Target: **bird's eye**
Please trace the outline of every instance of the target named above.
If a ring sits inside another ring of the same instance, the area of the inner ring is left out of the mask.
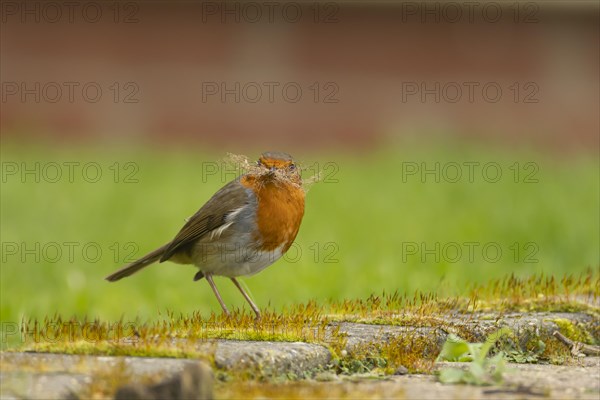
[[[295,171],[296,169],[296,165],[294,164],[290,164],[288,168],[289,168],[290,171]]]

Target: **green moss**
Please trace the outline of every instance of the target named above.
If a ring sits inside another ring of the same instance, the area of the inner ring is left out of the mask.
[[[116,345],[106,342],[94,343],[90,343],[83,341],[68,342],[52,344],[44,343],[37,344],[28,349],[30,351],[65,354],[90,355],[123,356],[146,357],[183,358],[207,358],[206,353],[200,352],[189,346],[159,344],[153,345],[147,343],[141,346],[131,345]]]
[[[260,320],[255,320],[253,316],[237,311],[233,312],[231,317],[211,315],[203,318],[199,313],[188,315],[169,313],[163,318],[150,322],[135,321],[127,322],[121,320],[116,322],[73,318],[65,319],[58,315],[46,318],[42,321],[23,321],[21,331],[24,344],[13,350],[76,354],[111,355],[124,355],[154,357],[196,358],[207,352],[206,345],[210,345],[216,339],[259,341],[326,343],[339,352],[345,344],[345,338],[336,330],[327,329],[331,321],[321,314],[322,307],[317,306],[315,302],[294,306],[280,314],[265,310]]]
[[[565,336],[571,340],[588,344],[594,344],[595,341],[591,334],[580,324],[579,324],[567,319],[558,318],[552,320],[558,327],[560,332]]]

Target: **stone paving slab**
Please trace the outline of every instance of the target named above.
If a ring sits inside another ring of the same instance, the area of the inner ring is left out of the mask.
[[[411,375],[378,377],[367,374],[356,376],[332,376],[327,381],[309,380],[294,382],[276,383],[250,382],[245,384],[242,390],[225,386],[217,393],[220,398],[237,398],[240,392],[249,394],[244,398],[266,399],[270,398],[349,399],[377,399],[386,398],[403,399],[482,400],[503,399],[508,400],[571,399],[598,400],[600,396],[600,357],[591,357],[580,360],[580,365],[570,366],[508,364],[513,371],[506,373],[502,386],[481,386],[441,384],[433,375]],[[467,367],[464,363],[437,363],[437,369],[450,365],[454,367]]]
[[[63,398],[70,392],[78,392],[91,383],[93,377],[98,371],[121,369],[134,377],[151,375],[168,377],[181,373],[185,367],[197,360],[160,358],[88,356],[35,353],[18,353],[6,352],[0,354],[0,398]],[[202,340],[196,346],[196,350],[213,361],[217,368],[225,370],[254,370],[265,376],[292,374],[302,377],[305,372],[327,367],[332,355],[324,345],[296,342],[275,342],[220,340]],[[507,394],[510,398],[547,395],[547,388],[552,388],[557,397],[582,396],[587,399],[590,393],[598,398],[600,377],[600,365],[597,358],[585,358],[587,365],[565,367],[538,365],[516,365],[519,374],[509,374],[508,386],[528,385],[533,391],[525,396],[516,392]],[[501,326],[508,326],[514,329],[517,335],[528,334],[533,327],[537,333],[543,331],[549,334],[558,328],[554,320],[565,319],[595,327],[592,331],[597,333],[600,322],[592,316],[581,313],[540,313],[518,314],[506,314],[499,318],[493,315],[479,315],[477,319],[456,315],[447,317],[446,321],[468,327],[470,331],[479,332],[482,337]],[[439,328],[408,326],[388,326],[343,322],[331,327],[346,335],[348,352],[358,346],[370,343],[383,343],[400,336],[434,338],[434,343],[441,347],[448,334],[446,329]],[[429,390],[432,398],[442,396],[438,391],[440,384],[431,376],[390,377],[394,388],[400,390],[410,398],[419,398],[418,382],[426,386],[421,390]],[[480,398],[483,393],[480,388],[465,387],[466,393],[455,398]],[[340,384],[336,378],[328,384],[335,385]],[[498,391],[496,398],[504,396],[504,392]],[[377,380],[384,386],[390,382]],[[367,381],[360,384],[371,384]]]
[[[366,388],[381,395],[386,393],[392,397],[411,399],[539,399],[547,398],[558,399],[576,399],[597,400],[600,396],[600,358],[590,358],[578,366],[528,365],[518,364],[508,364],[512,371],[505,374],[503,386],[450,385],[439,383],[433,375],[411,375],[392,377],[389,382],[382,383],[380,387],[376,384],[366,382],[358,385],[354,390],[362,390]],[[437,368],[445,367],[450,364],[454,367],[460,367],[457,363],[438,363]]]
[[[547,312],[537,312],[533,313],[509,313],[498,316],[497,314],[489,313],[479,314],[474,318],[472,316],[453,317],[448,320],[462,325],[471,332],[480,340],[484,340],[490,332],[503,326],[507,326],[511,328],[520,339],[525,338],[523,337],[532,333],[539,334],[543,332],[549,335],[560,328],[555,320],[567,320],[577,324],[581,324],[589,326],[594,326],[597,331],[600,326],[600,320],[591,315],[583,313]]]
[[[313,370],[318,367],[325,367],[331,359],[331,354],[326,348],[320,345],[298,342],[271,342],[219,341],[214,356],[216,366],[227,370],[240,369],[262,369],[265,374],[290,373],[300,375],[305,371]]]
[[[491,386],[447,385],[439,383],[433,375],[414,375],[394,376],[378,379],[368,375],[345,377],[334,377],[326,382],[307,380],[279,387],[275,384],[270,390],[277,392],[284,397],[286,393],[304,393],[308,395],[327,392],[340,397],[355,398],[359,394],[365,398],[378,397],[417,399],[427,398],[446,399],[535,399],[545,398],[597,400],[600,396],[600,357],[587,357],[580,360],[579,365],[565,366],[509,364],[510,371],[506,374],[503,386]],[[20,353],[2,355],[5,362],[25,362],[32,367],[38,362],[43,362],[45,372],[7,371],[0,374],[1,395],[3,399],[35,398],[54,399],[65,398],[71,391],[76,393],[91,382],[93,372],[103,367],[119,368],[126,365],[134,375],[162,373],[166,376],[181,372],[186,366],[197,362],[193,360],[181,359],[118,357],[105,357]],[[466,363],[437,363],[436,370],[447,366],[466,367]]]
[[[0,376],[0,395],[1,399],[20,398],[59,399],[64,398],[71,392],[76,393],[91,383],[94,375],[100,372],[119,369],[126,371],[133,376],[158,375],[168,376],[180,373],[186,366],[197,362],[196,360],[160,358],[95,356],[57,354],[39,353],[15,353],[7,352],[0,354],[1,367]]]
[[[0,399],[65,399],[72,393],[76,393],[80,392],[87,386],[91,384],[93,378],[89,375],[66,372],[0,372]]]
[[[501,315],[490,313],[472,314],[468,315],[462,314],[449,315],[439,322],[444,327],[403,326],[381,325],[343,322],[331,324],[339,328],[339,332],[347,335],[347,344],[346,349],[350,351],[357,346],[373,342],[377,343],[385,342],[393,338],[404,336],[404,337],[417,338],[425,337],[433,340],[440,350],[449,333],[461,334],[458,327],[471,333],[477,340],[482,341],[491,333],[505,326],[513,330],[515,337],[519,340],[527,339],[531,334],[540,335],[544,333],[548,336],[560,328],[555,320],[566,320],[589,327],[594,332],[600,332],[600,319],[585,313],[537,312],[533,313],[510,313]]]
[[[92,382],[92,375],[99,371],[121,369],[133,376],[172,376],[180,373],[186,366],[198,360],[140,357],[119,357],[72,355],[59,354],[6,352],[0,354],[1,367],[0,376],[0,397],[5,398],[63,398],[70,392],[77,392]],[[225,370],[239,370],[257,371],[265,375],[287,374],[291,373],[301,376],[304,372],[327,366],[331,358],[330,352],[324,346],[298,342],[271,342],[215,340],[198,343],[197,350],[213,358],[216,367]]]
[[[423,337],[434,338],[440,349],[447,337],[447,333],[437,328],[378,325],[358,323],[351,323],[343,322],[338,324],[340,333],[345,334],[347,339],[346,350],[351,351],[358,346],[370,343],[381,343],[386,342],[393,338],[404,336],[408,336],[418,338]]]

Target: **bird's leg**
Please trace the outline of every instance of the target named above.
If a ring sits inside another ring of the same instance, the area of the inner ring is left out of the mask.
[[[246,300],[250,305],[252,309],[255,313],[257,319],[260,319],[260,312],[258,308],[243,289],[239,283],[236,279],[232,277],[231,280],[236,286],[240,291]]]
[[[230,316],[230,314],[213,280],[212,275],[207,273],[208,274],[205,274],[206,279],[210,285],[222,308],[224,313],[228,316]]]

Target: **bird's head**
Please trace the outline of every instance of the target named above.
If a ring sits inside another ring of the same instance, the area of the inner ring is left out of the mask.
[[[269,151],[262,154],[257,162],[257,166],[259,170],[259,175],[268,179],[284,180],[292,182],[301,186],[302,181],[301,179],[300,170],[290,155],[286,153]]]

